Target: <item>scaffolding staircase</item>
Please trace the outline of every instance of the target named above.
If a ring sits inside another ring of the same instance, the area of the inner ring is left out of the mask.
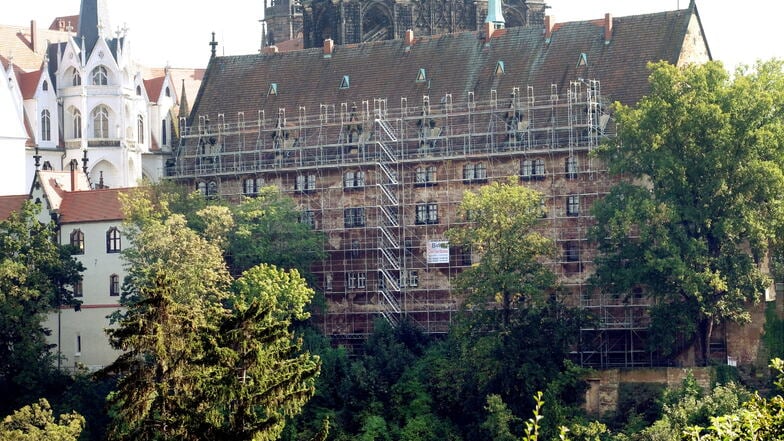
[[[377,222],[378,233],[377,248],[377,261],[379,276],[379,312],[384,319],[395,327],[399,322],[402,311],[400,303],[401,293],[400,280],[401,270],[401,234],[402,230],[399,218],[400,198],[400,179],[399,166],[400,162],[394,150],[394,146],[397,140],[394,130],[386,119],[384,113],[385,103],[377,103],[375,124],[377,128],[377,176],[376,185],[378,189]]]

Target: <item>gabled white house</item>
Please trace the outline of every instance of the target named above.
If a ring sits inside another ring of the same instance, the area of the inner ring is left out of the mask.
[[[0,162],[0,175],[6,183],[0,186],[0,195],[16,195],[23,194],[28,188],[25,182],[25,144],[28,138],[24,123],[23,114],[19,111],[20,95],[12,66],[8,66],[8,71],[0,62],[0,116],[0,148],[3,158]]]

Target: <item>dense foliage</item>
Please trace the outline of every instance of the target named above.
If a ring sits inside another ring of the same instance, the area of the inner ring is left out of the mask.
[[[45,337],[50,332],[42,326],[47,313],[55,311],[58,307],[75,304],[70,287],[81,278],[82,266],[71,257],[67,249],[59,246],[52,239],[55,234],[53,225],[39,223],[37,216],[40,206],[28,201],[19,212],[12,213],[8,219],[0,221],[0,397],[0,414],[5,414],[16,408],[35,401],[62,380],[55,369],[57,365],[56,354],[51,353]]]
[[[634,108],[616,104],[619,137],[613,145],[605,146],[602,153],[612,172],[626,177],[626,183],[616,186],[607,197],[593,204],[597,223],[593,235],[600,252],[593,282],[597,288],[613,295],[628,296],[634,287],[641,287],[660,302],[653,312],[651,347],[666,357],[693,346],[699,363],[707,363],[710,337],[717,324],[729,322],[746,323],[749,319],[747,304],[758,301],[772,282],[765,272],[767,256],[782,235],[784,224],[784,77],[781,61],[758,64],[753,72],[731,78],[718,62],[680,68],[664,63],[653,64],[649,92]]]

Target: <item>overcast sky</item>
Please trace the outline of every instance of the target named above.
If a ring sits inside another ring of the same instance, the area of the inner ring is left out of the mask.
[[[144,64],[152,66],[204,67],[209,58],[211,32],[216,32],[219,54],[244,54],[258,51],[261,39],[261,26],[259,21],[262,17],[264,0],[221,0],[217,2],[197,2],[181,0],[140,0],[130,1],[110,0],[111,26],[115,28],[126,25],[135,56]],[[698,0],[697,4],[713,57],[724,62],[726,67],[733,67],[739,63],[753,64],[756,59],[784,58],[784,28],[781,24],[777,8],[771,0]],[[551,8],[548,13],[558,22],[600,18],[607,12],[620,16],[686,8],[689,0],[547,0]],[[25,25],[35,18],[41,27],[48,26],[56,16],[78,15],[80,2],[76,0],[29,0],[25,2],[14,2],[13,8],[5,8],[0,18],[1,24]]]

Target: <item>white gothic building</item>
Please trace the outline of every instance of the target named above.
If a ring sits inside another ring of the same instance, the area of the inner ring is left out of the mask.
[[[144,75],[151,70],[135,62],[127,30],[110,27],[107,0],[81,0],[80,15],[63,27],[64,18],[57,19],[48,31],[39,30],[34,21],[29,28],[16,32],[9,26],[0,26],[0,35],[5,30],[9,37],[0,36],[0,59],[3,75],[8,81],[13,108],[27,132],[25,163],[15,165],[16,170],[25,169],[24,183],[12,183],[9,176],[0,177],[0,188],[11,187],[30,188],[36,168],[58,171],[66,170],[72,158],[81,161],[85,154],[89,160],[88,173],[92,186],[113,188],[134,186],[143,178],[158,180],[163,174],[164,163],[176,135],[176,119],[179,112],[177,92],[170,68],[164,69],[159,76]],[[36,68],[28,68],[38,55],[39,62]],[[4,191],[0,194],[19,194],[17,189]],[[43,35],[47,38],[46,44],[39,41]]]

